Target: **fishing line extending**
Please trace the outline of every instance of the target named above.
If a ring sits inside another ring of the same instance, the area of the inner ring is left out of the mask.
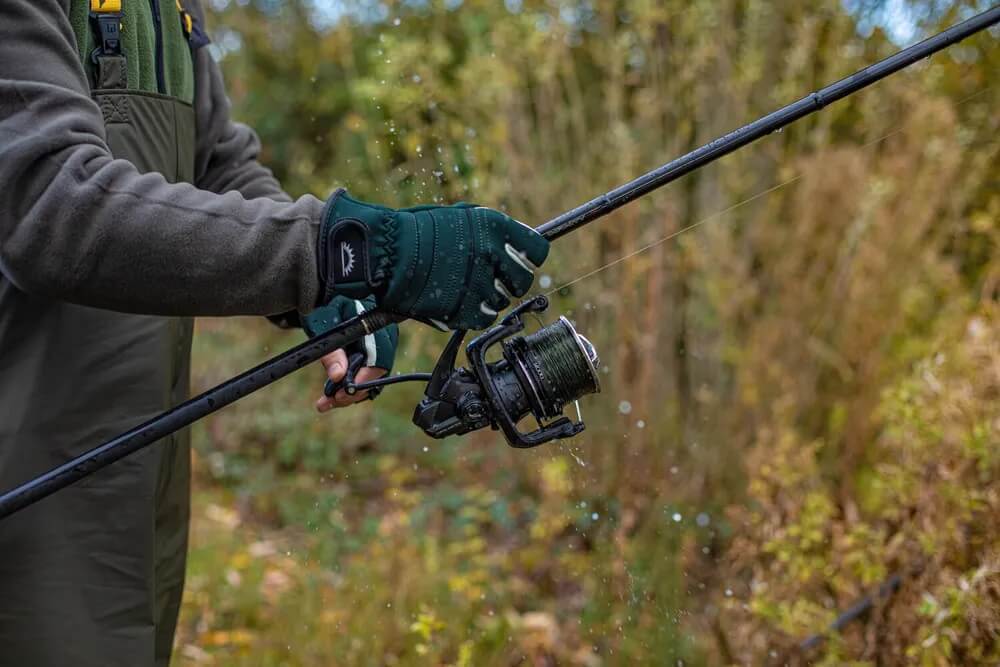
[[[569,287],[639,255],[695,229],[724,216],[729,213],[800,180],[805,176],[802,172],[784,181],[752,195],[721,210],[714,212],[690,225],[670,233],[605,264],[578,276],[543,293],[546,296],[551,296]],[[913,122],[913,118],[908,118],[883,135],[860,145],[859,149],[863,150],[880,143],[892,137],[905,132],[908,125]],[[956,109],[991,90],[992,86],[987,87],[969,95],[955,103],[954,108]]]
[[[688,226],[667,235],[635,250],[606,264],[579,276],[544,293],[549,296],[632,258],[668,241],[678,237],[728,213],[784,187],[802,178],[801,173],[781,183],[753,195],[722,210],[716,212]]]

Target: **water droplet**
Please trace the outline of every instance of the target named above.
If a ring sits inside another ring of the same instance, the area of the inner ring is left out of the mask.
[[[618,409],[621,414],[625,415],[630,414],[632,410],[632,406],[630,402],[626,400],[624,400],[619,403]]]
[[[595,521],[597,521],[599,518],[599,514],[595,512],[591,514],[591,519]]]
[[[552,283],[552,278],[548,275],[542,275],[539,279],[539,284],[541,288],[546,289],[550,287]]]
[[[636,427],[640,429],[644,429],[646,425],[645,421],[640,419],[636,423]]]
[[[710,518],[708,514],[702,512],[697,515],[695,520],[697,525],[700,527],[707,527],[710,523]]]
[[[672,518],[675,523],[680,523],[682,520],[682,515],[679,513],[675,512],[674,514],[673,512]]]

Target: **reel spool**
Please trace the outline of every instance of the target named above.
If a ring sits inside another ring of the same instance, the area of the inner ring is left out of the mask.
[[[550,419],[561,415],[564,406],[587,394],[598,393],[600,389],[596,368],[599,364],[599,358],[593,345],[573,327],[564,316],[557,321],[528,336],[511,338],[502,343],[507,368],[494,371],[493,383],[509,414],[517,421],[530,413],[540,419]]]

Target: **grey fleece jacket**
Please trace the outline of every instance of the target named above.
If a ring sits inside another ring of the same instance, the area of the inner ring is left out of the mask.
[[[219,68],[206,49],[197,50],[195,107],[197,120],[196,186],[169,183],[157,173],[140,174],[130,162],[113,158],[107,144],[101,111],[91,98],[67,13],[69,0],[0,0],[0,273],[22,291],[87,306],[141,314],[182,316],[255,314],[270,315],[297,309],[305,313],[315,308],[318,291],[315,243],[323,203],[310,195],[291,202],[268,170],[258,163],[259,140],[249,128],[232,122]]]

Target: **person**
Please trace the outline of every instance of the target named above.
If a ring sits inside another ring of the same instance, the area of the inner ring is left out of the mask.
[[[208,53],[202,8],[192,0],[4,0],[0,8],[0,490],[11,488],[186,399],[193,316],[263,315],[302,323],[313,334],[376,305],[427,323],[454,329],[483,328],[532,284],[533,270],[546,259],[549,244],[534,231],[498,211],[466,204],[396,210],[359,201],[340,189],[327,198],[290,198],[258,160],[259,142],[252,130],[232,121],[220,71]],[[187,433],[172,436],[0,522],[0,665],[98,667],[168,665],[184,580],[189,510],[189,449]],[[386,329],[363,344],[367,367],[357,378],[363,381],[391,369],[396,333]],[[323,359],[331,380],[342,380],[346,357],[343,349]],[[322,411],[361,399],[340,394],[317,404]]]

